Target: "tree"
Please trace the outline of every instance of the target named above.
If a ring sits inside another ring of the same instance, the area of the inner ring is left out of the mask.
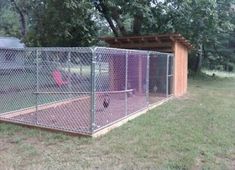
[[[29,1],[23,0],[10,0],[12,6],[15,11],[18,15],[18,19],[20,24],[20,30],[21,38],[24,38],[26,36],[27,30],[27,21],[26,16],[27,18],[28,11],[30,7]]]
[[[178,32],[184,35],[193,44],[194,48],[190,56],[190,69],[197,72],[200,71],[205,59],[208,59],[209,54],[212,54],[215,58],[220,59],[219,58],[227,61],[228,56],[225,52],[227,42],[222,41],[226,40],[233,30],[234,24],[231,19],[234,14],[231,11],[231,0],[187,0],[145,0],[147,1],[141,0],[126,1],[122,0],[118,1],[112,0],[92,0],[95,7],[105,19],[109,25],[115,36],[123,36],[172,32]]]
[[[10,0],[6,1],[0,1],[0,27],[0,34],[22,36],[27,46],[82,46],[93,45],[96,41],[98,35],[110,35],[111,31],[115,37],[122,36],[141,35],[161,33],[178,32],[187,38],[193,44],[194,48],[190,55],[190,68],[194,71],[199,71],[203,65],[209,67],[214,67],[214,65],[223,65],[226,70],[234,59],[234,28],[235,22],[234,11],[231,10],[231,5],[235,0],[131,0],[91,0],[92,3],[86,0],[66,0],[62,1],[50,0]]]
[[[134,0],[130,1],[122,0],[117,1],[113,0],[92,0],[92,1],[95,6],[95,7],[106,20],[109,25],[115,36],[139,35],[141,34],[142,22],[143,24],[144,19],[148,18],[150,13],[151,1],[152,0]]]
[[[0,36],[14,36],[19,37],[20,35],[19,29],[19,25],[17,17],[17,15],[14,10],[13,10],[9,1],[0,1]]]
[[[85,46],[93,44],[95,41],[96,27],[94,21],[92,21],[92,9],[91,4],[84,0],[82,0],[79,2],[75,0],[64,0],[63,2],[59,1],[51,0],[38,0],[31,4],[31,11],[29,19],[29,31],[27,36],[25,40],[26,44],[30,46]]]

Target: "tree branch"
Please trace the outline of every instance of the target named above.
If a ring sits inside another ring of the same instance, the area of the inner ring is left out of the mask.
[[[119,28],[120,32],[121,32],[122,36],[126,36],[127,34],[127,32],[123,23],[120,18],[120,12],[118,8],[114,7],[111,8],[112,14],[111,12],[112,17],[116,23],[118,28]]]
[[[119,35],[118,31],[113,22],[108,12],[107,6],[102,2],[104,1],[99,1],[99,4],[96,4],[95,6],[97,10],[101,13],[102,13],[109,25],[113,32],[116,37],[120,36]]]

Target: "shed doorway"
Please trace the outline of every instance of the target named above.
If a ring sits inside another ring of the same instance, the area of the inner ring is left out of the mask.
[[[169,54],[166,55],[165,53],[158,53],[150,55],[149,66],[149,103],[152,104],[153,104],[162,100],[172,95],[173,95],[173,55]]]

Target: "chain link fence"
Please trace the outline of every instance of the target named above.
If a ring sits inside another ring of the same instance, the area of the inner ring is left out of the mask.
[[[98,48],[36,48],[14,49],[0,49],[0,119],[4,121],[27,125],[31,125],[46,128],[83,134],[91,134],[100,130],[116,122],[147,108],[150,105],[156,103],[165,99],[172,95],[173,89],[173,66],[174,58],[172,54],[135,50],[130,50],[96,47]]]

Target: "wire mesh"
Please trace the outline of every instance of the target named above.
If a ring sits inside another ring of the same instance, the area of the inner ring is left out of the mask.
[[[147,82],[146,82],[147,62],[148,52],[146,51],[130,51],[128,54],[128,70],[127,87],[128,89],[132,89],[133,91],[128,93],[127,108],[127,114],[131,114],[142,109],[146,108],[148,105],[146,98]]]
[[[0,105],[1,106],[0,110],[0,114],[3,113],[21,109],[34,106],[35,104],[35,97],[33,94],[36,81],[34,71],[35,73],[35,67],[33,62],[30,57],[34,55],[34,52],[30,50],[15,50],[1,49],[0,52],[0,89],[1,100]]]
[[[1,83],[4,99],[1,102],[1,113],[5,113],[3,118],[16,122],[69,131],[82,132],[89,132],[90,128],[91,96],[90,98],[91,86],[91,66],[92,54],[90,48],[63,49],[51,48],[31,48],[27,49],[1,49],[1,59],[4,59],[10,55],[16,57],[1,63],[6,67],[1,67],[1,79],[5,79]],[[10,67],[10,65],[17,65],[18,67]]]
[[[174,62],[173,64],[174,60],[174,56],[170,54],[167,56],[169,56],[168,59],[168,88],[167,86],[168,92],[168,96],[172,96],[173,94],[173,82],[174,70],[173,72],[174,66]]]
[[[96,66],[95,70],[96,88],[96,106],[95,121],[96,129],[101,128],[125,116],[125,79],[126,55],[125,57],[126,52],[125,50],[99,48],[98,47],[95,53],[96,55]]]
[[[173,73],[174,58],[172,54],[135,50],[130,50],[96,47],[98,48],[36,48],[14,49],[0,49],[0,93],[1,97],[0,108],[0,119],[12,122],[49,128],[65,131],[80,133],[92,133],[112,124],[148,107],[148,105],[158,102],[170,96],[173,92]]]
[[[169,90],[168,87],[169,86],[168,79],[168,54],[160,53],[154,53],[154,52],[150,54],[150,58],[149,75],[149,103],[152,104],[153,104],[164,99],[168,97]]]

